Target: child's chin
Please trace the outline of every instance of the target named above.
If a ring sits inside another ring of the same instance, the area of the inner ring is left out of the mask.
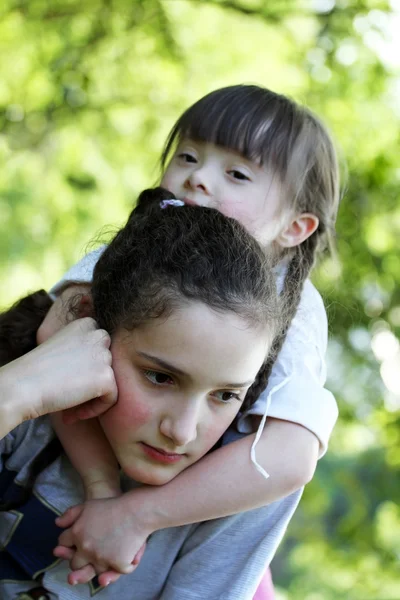
[[[128,465],[126,468],[122,467],[127,476],[137,482],[145,485],[160,486],[169,482],[173,479],[183,470],[176,467],[174,469],[162,467],[155,467],[146,465],[140,468],[130,468]]]

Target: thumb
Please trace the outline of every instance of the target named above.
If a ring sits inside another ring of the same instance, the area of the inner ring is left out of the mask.
[[[98,576],[98,580],[100,585],[105,587],[112,583],[116,582],[121,576],[121,573],[111,570],[103,573]]]
[[[72,526],[74,522],[78,519],[82,512],[85,505],[77,505],[68,509],[64,514],[60,516],[55,519],[56,525],[62,528],[68,528]]]

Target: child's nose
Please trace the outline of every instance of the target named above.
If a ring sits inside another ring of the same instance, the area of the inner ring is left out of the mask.
[[[197,438],[197,433],[200,416],[200,408],[199,404],[195,402],[191,402],[189,406],[182,408],[182,406],[178,407],[176,413],[167,415],[161,422],[160,430],[162,434],[170,439],[176,447],[184,447]]]
[[[205,171],[207,170],[203,168],[199,168],[192,171],[185,183],[187,188],[194,190],[199,190],[207,194],[211,194],[211,178],[210,174]]]

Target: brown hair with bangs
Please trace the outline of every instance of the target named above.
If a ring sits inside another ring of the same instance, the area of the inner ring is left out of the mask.
[[[296,247],[282,250],[279,259],[287,255],[288,263],[282,294],[287,306],[287,327],[275,341],[274,350],[263,373],[258,374],[260,390],[264,388],[275,359],[283,344],[290,324],[299,304],[304,283],[309,275],[319,253],[327,248],[332,252],[334,248],[335,223],[340,199],[339,169],[337,157],[333,142],[326,128],[312,112],[285,96],[256,85],[235,85],[215,90],[202,98],[186,110],[177,121],[169,134],[161,158],[161,166],[165,169],[171,154],[182,140],[187,139],[211,143],[239,153],[245,158],[270,169],[282,185],[284,202],[281,210],[289,210],[291,214],[313,213],[319,220],[318,228],[309,238]]]

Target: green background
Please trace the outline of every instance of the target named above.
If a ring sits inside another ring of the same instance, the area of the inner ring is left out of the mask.
[[[375,0],[226,0],[63,0],[3,0],[0,9],[0,302],[3,307],[28,291],[50,286],[86,249],[101,227],[122,224],[139,190],[156,183],[159,176],[158,158],[165,136],[183,109],[210,90],[233,83],[258,83],[293,97],[318,112],[333,132],[348,172],[345,194],[337,224],[340,265],[326,260],[314,278],[324,296],[330,321],[329,387],[337,396],[341,413],[327,456],[322,459],[272,567],[280,598],[295,600],[400,600],[400,415],[400,259],[399,147],[400,129],[400,3]]]

